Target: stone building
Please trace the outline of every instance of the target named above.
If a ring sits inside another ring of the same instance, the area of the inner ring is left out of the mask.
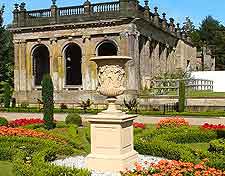
[[[46,73],[50,73],[53,79],[55,90],[55,102],[74,103],[86,98],[94,99],[100,102],[102,99],[96,92],[97,83],[96,64],[89,59],[94,56],[117,55],[131,56],[133,60],[129,61],[126,67],[127,77],[126,88],[127,86],[127,94],[137,94],[145,85],[146,81],[163,72],[174,72],[179,69],[184,70],[189,66],[195,67],[196,59],[196,48],[192,45],[183,28],[176,24],[175,26],[173,17],[167,20],[164,12],[160,18],[157,7],[152,10],[148,0],[145,0],[145,5],[141,6],[137,0],[121,0],[117,1],[93,4],[87,0],[81,6],[61,7],[56,6],[56,0],[52,0],[52,6],[48,9],[34,10],[28,11],[25,6],[25,3],[15,4],[13,23],[11,29],[14,37],[15,55],[15,96],[18,102],[36,102],[37,98],[40,98],[42,76]]]

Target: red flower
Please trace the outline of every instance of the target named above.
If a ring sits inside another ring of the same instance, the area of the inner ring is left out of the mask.
[[[10,127],[14,127],[23,126],[34,124],[43,124],[44,122],[44,120],[40,119],[33,119],[35,118],[28,119],[25,118],[21,119],[17,119],[13,121],[12,120],[9,124]]]
[[[145,129],[145,124],[136,122],[133,123],[134,128],[138,128]]]
[[[225,125],[220,124],[216,125],[206,123],[202,125],[201,128],[205,129],[214,130],[225,130]]]

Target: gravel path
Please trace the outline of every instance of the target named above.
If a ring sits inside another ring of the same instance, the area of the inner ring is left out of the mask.
[[[53,162],[55,164],[60,166],[64,166],[74,168],[86,168],[85,163],[85,157],[81,156],[77,156],[75,157],[70,157],[63,160],[57,160]],[[148,156],[142,155],[138,155],[138,163],[140,163],[143,167],[147,164],[144,163],[147,161],[149,165],[149,163],[157,163],[161,160],[163,159],[163,158]],[[106,172],[96,171],[92,170],[91,172],[92,172],[91,176],[120,176],[121,174],[117,172]],[[134,165],[133,167],[129,168],[130,170],[134,169]]]

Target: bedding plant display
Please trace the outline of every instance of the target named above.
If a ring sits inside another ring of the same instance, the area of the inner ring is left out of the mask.
[[[20,118],[22,119],[18,119],[11,121],[10,120],[9,126],[12,127],[16,127],[29,125],[36,124],[44,124],[44,120],[43,119],[33,118],[28,119],[26,118]]]
[[[218,169],[212,168],[205,166],[205,161],[203,161],[197,164],[195,164],[188,162],[177,161],[173,160],[173,161],[162,160],[157,163],[157,164],[145,162],[145,165],[143,166],[138,163],[135,164],[135,169],[131,170],[127,170],[121,173],[122,176],[221,176],[225,175],[225,171],[220,170]]]
[[[204,160],[204,165],[207,172],[207,168],[211,169],[212,168],[223,171],[225,170],[225,163],[224,140],[218,132],[218,130],[205,129],[201,126],[190,126],[188,122],[184,119],[180,117],[176,117],[172,118],[164,118],[158,122],[155,127],[147,127],[141,130],[136,130],[135,138],[134,143],[135,149],[139,154],[155,156],[164,158],[169,160],[173,160],[186,163],[192,163],[196,165],[200,163]],[[221,128],[222,125],[214,125],[214,128]]]
[[[135,149],[139,154],[155,156],[165,158],[158,163],[154,164],[146,162],[144,166],[138,163],[135,164],[135,169],[131,170],[127,169],[125,172],[121,172],[122,176],[145,176],[149,175],[156,176],[171,175],[198,176],[221,176],[225,175],[225,139],[217,132],[224,130],[222,125],[203,124],[202,126],[190,126],[188,122],[181,117],[169,118],[164,118],[158,122],[155,126],[136,122],[133,124],[134,128],[134,145]],[[60,122],[56,122],[56,128],[51,130],[44,129],[42,119],[23,119],[12,120],[8,125],[0,127],[0,161],[9,161],[13,164],[13,168],[15,175],[24,176],[57,176],[61,175],[72,176],[86,176],[91,175],[90,171],[83,169],[68,168],[54,165],[50,163],[55,160],[77,155],[82,155],[86,156],[90,151],[90,126],[79,128],[79,124]]]
[[[22,120],[23,123],[13,123],[19,125],[18,127],[14,127],[0,126],[0,162],[9,161],[13,166],[14,176],[57,176],[61,175],[74,176],[89,176],[90,174],[89,170],[84,169],[68,168],[54,165],[51,162],[59,158],[63,158],[75,155],[87,155],[89,151],[87,146],[88,142],[86,138],[86,129],[81,130],[77,133],[77,126],[70,126],[63,123],[58,123],[57,128],[49,131],[42,127],[36,129],[35,124],[42,121],[31,119]],[[20,120],[14,121],[15,122],[21,122],[21,118]],[[29,123],[34,122],[36,123]],[[27,124],[28,126],[24,125]]]

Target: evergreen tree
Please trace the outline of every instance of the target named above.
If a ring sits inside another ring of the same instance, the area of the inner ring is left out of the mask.
[[[0,83],[1,81],[8,82],[12,87],[13,83],[13,48],[12,35],[9,31],[5,29],[5,26],[3,26],[3,18],[4,6],[2,6],[2,7],[0,10]]]
[[[207,16],[202,22],[199,29],[194,30],[191,34],[192,41],[200,51],[203,46],[206,46],[211,49],[216,59],[216,69],[219,70],[225,70],[225,28],[219,21],[215,19],[211,16]]]
[[[49,130],[55,128],[54,117],[54,112],[53,114],[54,108],[54,89],[52,80],[50,75],[49,74],[45,74],[42,81],[42,94],[43,106],[44,118],[43,118],[45,121],[45,128]]]
[[[179,83],[179,112],[184,112],[185,110],[186,95],[185,90],[185,81],[184,80],[180,80]]]

